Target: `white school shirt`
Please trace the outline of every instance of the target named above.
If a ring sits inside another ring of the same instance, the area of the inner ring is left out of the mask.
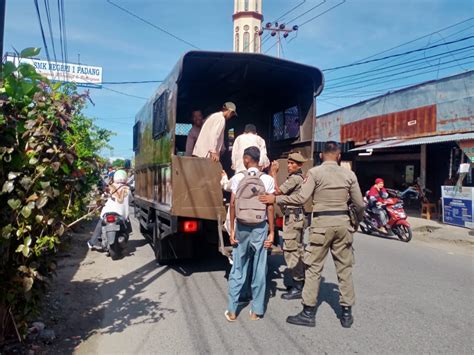
[[[232,147],[232,169],[237,172],[241,171],[246,170],[243,161],[243,156],[244,150],[252,146],[256,146],[260,151],[260,157],[259,166],[265,168],[271,164],[267,156],[267,152],[265,140],[256,134],[250,133],[243,133],[236,138]]]
[[[271,194],[275,192],[274,179],[270,176],[266,174],[259,176],[263,183],[265,188],[265,192]],[[244,178],[246,176],[241,172],[240,172],[236,174],[230,179],[231,183],[231,189],[232,193],[236,194],[237,192],[238,187],[240,183]],[[258,173],[261,171],[257,168],[252,167],[247,170],[249,172],[254,172]]]
[[[263,183],[265,188],[265,192],[270,194],[275,192],[274,179],[270,176],[266,174],[259,176]],[[233,194],[236,194],[239,185],[242,180],[244,179],[245,175],[241,172],[236,174],[231,178],[231,190]],[[255,172],[259,174],[260,170],[256,168],[250,168],[246,171],[251,172]],[[265,215],[265,220],[267,220],[267,215]]]
[[[208,117],[205,121],[202,127],[195,145],[194,147],[193,154],[194,156],[201,157],[205,158],[210,156],[210,153],[215,153],[219,154],[222,150],[224,142],[225,121],[226,121],[222,111],[213,114]]]

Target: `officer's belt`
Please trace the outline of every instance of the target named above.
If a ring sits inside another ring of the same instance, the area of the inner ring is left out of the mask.
[[[345,211],[327,211],[313,212],[313,217],[328,216],[334,216],[349,215],[349,213],[346,209]]]
[[[294,214],[299,214],[303,213],[303,208],[301,207],[297,207],[299,208],[284,208],[284,213],[285,215]]]

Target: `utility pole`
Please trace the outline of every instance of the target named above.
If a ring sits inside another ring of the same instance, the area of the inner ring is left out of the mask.
[[[280,58],[281,56],[281,35],[283,32],[283,38],[288,38],[289,34],[295,31],[298,31],[298,27],[299,26],[295,25],[292,27],[288,28],[287,29],[286,24],[282,23],[280,25],[277,21],[273,24],[269,21],[259,32],[259,36],[262,36],[265,31],[269,31],[271,32],[271,36],[273,37],[277,36],[277,57]]]
[[[3,59],[4,41],[4,35],[5,21],[6,1],[7,0],[0,0],[0,52],[2,60],[2,64],[3,63]]]

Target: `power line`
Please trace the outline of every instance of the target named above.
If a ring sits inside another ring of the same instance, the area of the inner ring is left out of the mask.
[[[105,82],[107,81],[102,82],[102,84],[111,85],[130,84],[140,84],[157,83],[161,83],[164,81],[162,80],[143,80],[141,81],[111,81]]]
[[[393,50],[404,46],[415,42],[428,37],[438,32],[444,31],[449,29],[455,27],[472,20],[474,19],[474,17],[471,17],[467,19],[448,26],[428,34],[400,44],[390,48],[361,59],[353,63],[357,63],[372,58],[381,54],[386,53]]]
[[[449,44],[457,43],[460,42],[465,41],[469,39],[474,38],[474,36],[470,36],[455,40],[441,44],[433,45],[428,47],[420,48],[404,52],[383,57],[370,60],[363,61],[341,66],[323,69],[323,71],[329,71],[341,69],[350,67],[357,66],[369,63],[376,62],[387,59],[392,58],[403,56],[414,53],[426,50],[435,48]]]
[[[299,27],[301,27],[306,24],[320,17],[325,14],[342,5],[347,1],[345,0],[344,0],[339,3],[335,5],[323,12],[306,21],[299,25]]]
[[[38,3],[38,0],[33,0],[36,9],[37,17],[39,22],[41,33],[43,44],[45,48],[46,55],[49,63],[50,61],[50,57],[46,39],[42,23],[41,15]]]
[[[177,36],[161,27],[156,25],[125,8],[118,5],[110,0],[107,0],[108,3],[114,6],[133,17],[134,17],[145,23],[162,32],[177,40],[190,46],[196,49],[200,49],[200,48],[189,42]]]
[[[387,66],[373,69],[358,73],[339,77],[327,80],[327,83],[332,82],[340,80],[354,77],[363,76],[366,74],[375,72],[384,71],[387,69],[393,68],[401,66],[405,66],[411,63],[415,63],[429,59],[438,57],[443,58],[447,56],[452,56],[452,53],[465,51],[468,49],[474,48],[474,45],[472,45],[445,52],[432,55],[427,57],[415,59]]]
[[[289,14],[294,11],[301,6],[306,2],[306,0],[302,0],[302,2],[298,4],[286,12],[274,21],[278,21],[280,20]]]
[[[120,94],[126,96],[130,97],[144,100],[148,100],[148,98],[135,95],[126,93],[118,90],[113,89],[103,86],[102,87],[103,89]]]
[[[388,75],[384,75],[363,80],[346,83],[337,84],[333,86],[328,86],[327,90],[331,90],[337,88],[345,87],[369,82],[376,80],[383,79],[417,71],[424,69],[435,67],[439,67],[441,65],[449,64],[457,61],[456,59],[436,64],[432,65],[432,64],[426,66],[413,69],[410,70],[406,70]],[[470,55],[472,56],[467,56],[462,58],[461,60],[470,59],[470,58],[474,58],[474,55]]]
[[[323,5],[323,4],[327,2],[327,0],[324,0],[322,1],[313,7],[299,15],[288,21],[287,22],[291,23],[307,14],[308,13]]]
[[[416,73],[411,75],[383,81],[370,84],[365,84],[365,85],[353,88],[350,90],[354,90],[371,86],[375,86],[383,84],[389,82],[398,81],[416,76],[422,75],[434,72],[436,72],[440,69],[433,69],[435,70],[431,70],[423,72]],[[441,68],[441,70],[444,70],[453,68],[459,66],[457,65],[453,65],[455,66],[444,67],[446,68]],[[347,90],[340,90],[338,91],[333,91],[332,94],[336,93],[340,93],[347,92]],[[474,63],[474,61],[470,61],[462,64],[470,64]],[[433,65],[436,66],[438,65]]]
[[[55,61],[57,61],[54,38],[52,27],[51,15],[49,3],[49,0],[44,0],[44,3],[47,20],[49,31],[51,41],[52,45],[53,53]]]

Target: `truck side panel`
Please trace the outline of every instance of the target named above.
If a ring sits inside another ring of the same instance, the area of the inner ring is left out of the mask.
[[[220,184],[222,168],[221,164],[213,162],[209,159],[190,157],[172,156],[172,214],[178,216],[212,220],[217,220],[219,215],[222,221],[225,220],[225,208],[223,204],[223,194]]]

